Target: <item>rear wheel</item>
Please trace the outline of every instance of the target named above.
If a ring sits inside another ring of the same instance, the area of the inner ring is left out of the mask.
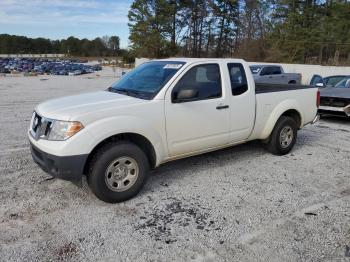
[[[111,203],[121,202],[129,199],[137,195],[147,180],[149,169],[148,159],[143,151],[133,143],[121,141],[122,142],[113,143],[106,145],[99,150],[94,157],[90,166],[88,177],[89,186],[96,196],[103,201]]]
[[[281,116],[277,122],[272,132],[266,145],[267,150],[274,154],[279,155],[283,155],[289,153],[292,149],[296,141],[297,135],[297,125],[294,119],[290,117],[286,116]]]

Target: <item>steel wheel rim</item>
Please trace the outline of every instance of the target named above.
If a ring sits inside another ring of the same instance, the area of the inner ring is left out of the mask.
[[[282,148],[287,148],[292,143],[293,139],[294,136],[292,127],[288,126],[286,126],[281,130],[280,135],[280,144]]]
[[[105,182],[108,188],[113,191],[118,192],[122,192],[127,190],[133,186],[137,180],[139,173],[139,167],[135,159],[130,157],[124,156],[113,160],[106,170],[105,175]]]

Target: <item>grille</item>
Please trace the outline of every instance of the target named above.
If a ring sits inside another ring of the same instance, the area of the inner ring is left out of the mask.
[[[344,107],[350,104],[350,99],[339,98],[325,97],[321,97],[321,98],[320,102],[321,106],[325,106],[340,107]]]
[[[51,130],[52,124],[52,120],[44,118],[35,112],[33,114],[31,126],[31,132],[34,138],[38,139],[41,138],[46,138],[49,134]]]

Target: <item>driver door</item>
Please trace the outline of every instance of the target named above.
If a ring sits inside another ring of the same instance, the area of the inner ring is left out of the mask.
[[[171,86],[167,92],[165,99],[165,113],[168,148],[170,156],[174,157],[207,150],[228,144],[229,140],[229,103],[222,81],[219,64],[212,63],[208,64],[201,64],[193,66],[186,71],[176,83]],[[181,90],[192,91],[194,97],[183,100],[177,98]]]

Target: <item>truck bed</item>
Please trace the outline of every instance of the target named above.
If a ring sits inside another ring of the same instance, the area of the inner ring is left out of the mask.
[[[260,83],[256,83],[255,86],[255,90],[256,94],[263,93],[277,92],[286,91],[314,88],[314,87],[307,85],[289,84],[278,84]]]
[[[254,129],[251,135],[251,139],[266,139],[269,135],[271,131],[271,125],[265,125],[273,119],[278,119],[280,112],[284,112],[288,110],[295,110],[300,113],[301,119],[300,128],[312,121],[317,113],[317,109],[316,106],[312,107],[312,103],[316,103],[316,98],[318,89],[314,87],[305,85],[285,84],[256,84],[255,88],[256,96],[256,117]]]

